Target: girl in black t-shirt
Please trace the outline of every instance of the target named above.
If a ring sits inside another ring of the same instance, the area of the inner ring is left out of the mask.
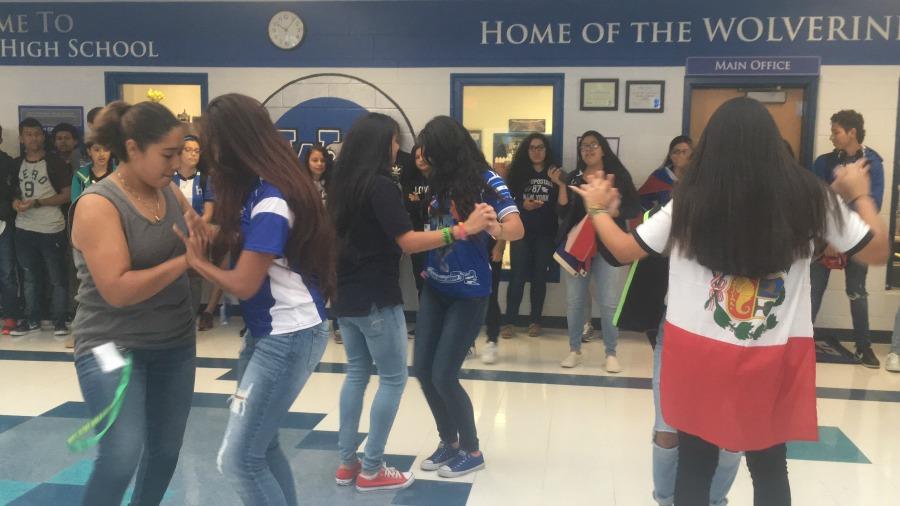
[[[530,297],[531,308],[528,334],[533,337],[540,335],[544,301],[546,293],[546,278],[554,250],[558,219],[555,207],[558,200],[559,188],[549,176],[550,170],[555,167],[552,161],[553,155],[548,138],[541,133],[532,133],[520,143],[513,158],[509,175],[509,189],[517,204],[526,235],[521,241],[513,242],[510,246],[511,276],[507,292],[506,324],[500,335],[505,338],[513,337],[515,325],[519,323],[519,311],[526,281],[531,280]]]

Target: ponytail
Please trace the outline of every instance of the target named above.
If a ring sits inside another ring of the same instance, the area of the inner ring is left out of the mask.
[[[154,102],[144,102],[134,105],[130,105],[123,101],[115,101],[106,106],[95,120],[93,141],[102,145],[108,146],[117,159],[123,162],[128,162],[126,143],[129,139],[134,140],[142,151],[149,145],[159,141],[174,128],[181,124],[166,107]]]

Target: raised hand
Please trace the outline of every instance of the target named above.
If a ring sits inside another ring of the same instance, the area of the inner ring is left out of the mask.
[[[870,194],[869,159],[862,158],[853,163],[840,166],[834,170],[835,179],[831,185],[832,189],[842,197],[845,202],[851,202],[859,198]]]
[[[482,203],[478,203],[470,214],[468,219],[463,223],[467,234],[475,234],[487,229],[497,223],[497,216],[493,207],[487,204]]]

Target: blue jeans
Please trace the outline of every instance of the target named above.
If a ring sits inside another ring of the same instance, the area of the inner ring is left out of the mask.
[[[870,347],[868,308],[866,285],[868,266],[854,262],[851,258],[844,269],[846,292],[850,305],[853,334],[857,349]],[[812,262],[811,267],[811,292],[812,320],[815,322],[832,271],[818,262]]]
[[[56,323],[65,322],[67,310],[67,273],[65,261],[65,249],[69,247],[65,232],[47,234],[18,229],[15,234],[16,254],[19,265],[24,273],[25,311],[27,319],[32,322],[38,322],[43,319],[42,294],[45,284],[43,273],[46,272],[52,291],[50,316]]]
[[[340,458],[344,464],[353,464],[358,460],[356,452],[360,442],[357,437],[365,391],[369,382],[373,360],[379,377],[379,386],[372,403],[370,414],[370,424],[362,469],[372,475],[382,467],[385,445],[396,415],[408,376],[407,359],[408,341],[403,307],[399,305],[377,308],[374,304],[368,316],[339,318],[347,357],[347,372],[340,396],[340,420],[339,443]]]
[[[895,320],[893,332],[892,337],[891,352],[893,353],[900,354],[900,309],[899,307],[895,315]]]
[[[323,322],[313,327],[292,333],[257,337],[246,334],[238,365],[239,380],[237,390],[230,405],[231,413],[218,455],[217,465],[246,505],[297,505],[294,480],[290,465],[279,445],[278,436],[279,425],[321,359],[328,341],[327,323]]]
[[[552,260],[556,244],[553,236],[530,235],[526,233],[524,239],[510,243],[510,254],[511,266],[510,279],[507,291],[507,302],[506,323],[512,325],[519,325],[519,311],[524,292],[524,286],[530,275],[530,303],[531,307],[529,323],[541,324],[543,307],[546,294],[546,288],[548,268]]]
[[[473,345],[484,320],[489,297],[457,298],[443,295],[426,283],[423,288],[417,322],[414,350],[414,370],[433,415],[441,440],[449,444],[459,442],[461,449],[468,452],[478,451],[479,447],[472,403],[459,381],[459,373],[469,348]]]
[[[2,304],[4,317],[16,319],[21,318],[18,297],[17,271],[14,238],[15,232],[15,227],[13,223],[7,222],[4,230],[0,235],[0,304]]]
[[[586,308],[590,307],[589,300],[590,295],[589,291],[590,283],[594,283],[594,294],[600,306],[601,320],[601,331],[605,346],[606,355],[615,356],[618,336],[618,330],[613,324],[613,320],[621,294],[624,281],[622,275],[624,271],[622,267],[615,267],[607,263],[599,253],[592,260],[590,273],[587,277],[566,275],[567,309],[567,324],[571,351],[580,351],[583,326],[587,317]]]
[[[662,448],[653,441],[652,461],[653,483],[654,487],[653,496],[660,506],[669,506],[674,503],[674,499],[678,460],[678,448]],[[727,496],[737,474],[741,459],[742,453],[720,449],[718,464],[710,488],[710,505],[718,506],[727,504]],[[666,423],[661,412],[660,395],[660,374],[662,354],[664,342],[664,322],[661,321],[657,336],[657,342],[654,348],[653,361],[653,375],[652,382],[656,415],[654,423],[654,439],[657,432],[666,432],[677,434],[677,430]]]
[[[132,376],[118,418],[100,442],[92,473],[86,487],[82,504],[92,506],[120,505],[127,488],[137,467],[137,475],[130,505],[159,505],[175,470],[191,405],[194,388],[196,350],[194,344],[180,348],[160,350],[136,350],[132,352],[133,360]],[[103,374],[92,352],[77,357],[75,365],[81,390],[92,417],[97,415],[112,402],[122,370]]]

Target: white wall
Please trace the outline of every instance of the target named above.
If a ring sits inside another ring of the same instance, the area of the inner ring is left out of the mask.
[[[208,72],[210,97],[230,92],[239,92],[263,100],[292,79],[319,72],[338,72],[353,75],[374,83],[399,103],[417,131],[434,115],[449,113],[451,73],[547,73],[547,68],[313,69],[268,69],[89,67],[5,67],[0,77],[0,122],[5,128],[3,149],[12,154],[17,151],[17,105],[83,105],[86,109],[104,103],[104,71],[157,72]],[[628,68],[569,68],[549,70],[566,74],[563,163],[566,168],[574,167],[576,137],[585,130],[594,129],[608,136],[621,136],[620,156],[637,184],[641,184],[663,159],[670,139],[681,132],[684,70],[680,67],[632,67]],[[866,117],[867,143],[881,153],[885,160],[886,189],[892,186],[900,66],[856,66],[851,67],[823,67],[819,92],[818,119],[816,129],[816,154],[830,151],[828,117],[832,112],[844,108],[855,108]],[[660,114],[625,114],[624,109],[624,82],[629,79],[666,80],[665,112]],[[620,78],[619,112],[579,111],[580,78]],[[900,294],[884,291],[885,268],[873,268],[869,276],[871,328],[891,329]],[[376,108],[390,107],[383,97],[345,79],[321,79],[316,82],[315,92],[355,99],[361,106]],[[850,326],[849,307],[843,292],[843,278],[834,276],[817,323],[822,326],[845,328]],[[565,294],[563,285],[550,285],[544,314],[559,316],[565,315]],[[403,283],[410,310],[415,308],[415,289],[407,268],[403,268]],[[887,192],[883,213],[886,220],[890,207],[890,196]],[[501,288],[501,307],[505,307],[505,283]],[[527,290],[521,312],[527,308]]]

